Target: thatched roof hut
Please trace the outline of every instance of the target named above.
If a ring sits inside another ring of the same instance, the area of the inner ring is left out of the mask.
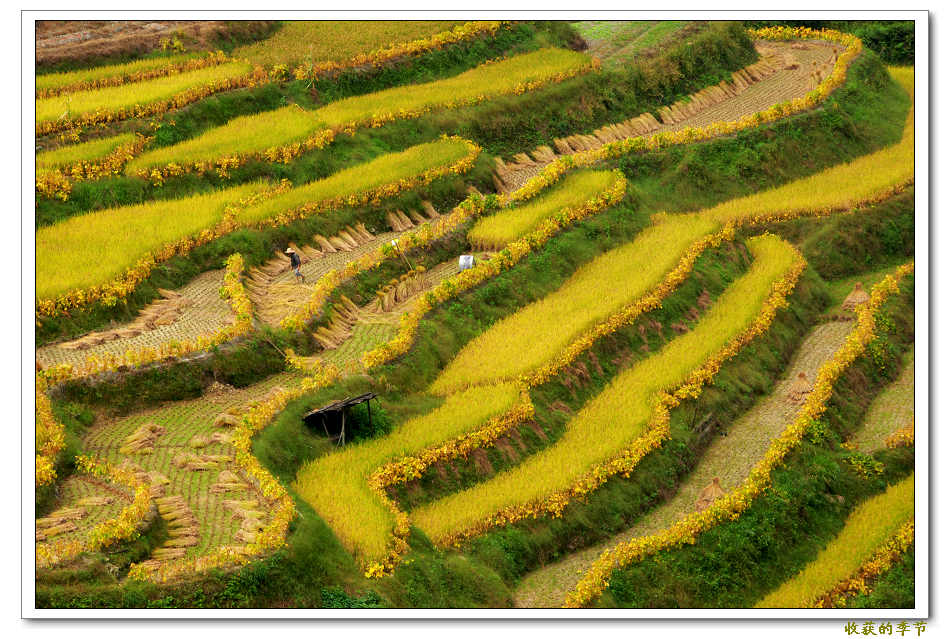
[[[841,307],[842,311],[854,311],[858,305],[867,302],[870,298],[869,294],[862,288],[861,282],[856,282],[854,288],[844,301]]]
[[[800,372],[792,384],[787,396],[789,401],[796,404],[800,404],[804,402],[807,397],[812,391],[813,387],[804,372]]]

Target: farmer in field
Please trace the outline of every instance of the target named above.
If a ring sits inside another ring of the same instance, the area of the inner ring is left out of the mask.
[[[288,247],[285,252],[285,253],[289,255],[291,262],[291,266],[297,279],[302,283],[305,283],[305,278],[300,270],[301,262],[300,258],[292,248]]]

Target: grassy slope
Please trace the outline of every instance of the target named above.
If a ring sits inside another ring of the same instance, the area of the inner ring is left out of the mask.
[[[289,550],[271,560],[251,566],[233,577],[211,575],[199,589],[189,586],[163,588],[131,585],[119,590],[107,585],[86,589],[81,593],[65,587],[40,587],[38,602],[50,605],[195,605],[268,605],[334,601],[356,605],[372,605],[374,596],[359,597],[368,587],[383,588],[392,603],[424,605],[463,605],[480,600],[484,606],[505,601],[504,585],[482,563],[487,562],[508,579],[520,573],[543,552],[557,552],[570,537],[570,527],[583,536],[582,521],[608,514],[610,504],[623,500],[620,482],[609,485],[591,500],[589,510],[583,508],[571,517],[542,527],[533,533],[529,530],[511,530],[486,536],[477,543],[475,560],[432,552],[425,540],[416,535],[411,538],[418,561],[402,570],[393,583],[371,585],[355,577],[354,566],[324,525],[303,505],[303,518],[295,522]],[[821,121],[798,121],[797,131],[770,127],[768,156],[781,160],[783,147],[791,154],[809,150],[807,171],[834,160],[837,149],[806,149],[810,125],[820,129]],[[542,277],[552,275],[551,268],[564,262],[554,253],[541,252],[532,262],[539,280],[520,284],[508,277],[472,293],[482,299],[482,308],[491,309],[492,299],[503,300],[508,292],[523,291],[526,286],[547,286]],[[758,182],[775,184],[786,180],[792,160],[774,166],[765,164],[743,167],[741,183],[732,190],[753,190]],[[871,121],[881,125],[873,131],[860,127],[864,134],[845,140],[845,153],[858,154],[879,145],[888,128],[888,116],[873,114]],[[726,398],[738,389],[747,393],[751,362],[742,362],[726,383],[712,391]],[[687,172],[675,172],[676,162],[671,162],[663,172],[669,194],[696,188]],[[593,219],[579,227],[576,248],[591,255],[583,236],[597,240],[612,231]],[[715,169],[729,173],[743,166],[727,146],[718,148],[724,152],[723,163]],[[471,313],[465,305],[458,305],[448,310],[465,319]],[[332,584],[343,584],[349,594],[341,597],[327,589]],[[707,193],[703,203],[712,203],[723,197],[716,191]],[[891,128],[899,127],[899,118],[891,118]],[[767,351],[756,353],[753,362],[762,359]],[[650,208],[641,204],[634,207],[641,212]],[[632,224],[621,217],[616,221],[622,225]],[[654,467],[660,477],[664,463]],[[643,225],[642,212],[635,215]],[[499,307],[486,317],[498,315]],[[697,191],[689,199],[697,201]]]
[[[305,154],[289,165],[255,161],[231,173],[231,181],[246,181],[259,177],[288,178],[297,182],[327,175],[340,168],[450,132],[477,141],[490,155],[532,150],[536,145],[550,143],[553,137],[589,130],[660,107],[718,80],[755,60],[755,52],[744,30],[725,24],[703,31],[688,43],[680,43],[650,64],[621,71],[589,74],[518,96],[508,96],[472,107],[434,113],[415,120],[394,122],[379,128],[362,130],[352,137],[342,135],[330,147]],[[407,65],[386,66],[372,75],[343,75],[338,81],[292,82],[214,96],[161,119],[164,123],[155,133],[157,149],[190,139],[237,116],[248,115],[294,103],[311,110],[340,99],[393,87],[451,77],[488,59],[528,52],[544,46],[563,46],[569,39],[563,23],[539,24],[519,24],[512,30],[501,30],[495,38],[463,43],[425,56]],[[139,178],[124,177],[77,184],[68,203],[43,199],[38,202],[37,222],[70,215],[118,199],[123,202],[185,193],[207,188],[220,180],[186,176],[155,189]]]
[[[862,357],[838,379],[829,408],[822,419],[827,430],[806,440],[772,476],[773,484],[738,520],[721,524],[697,537],[697,544],[659,553],[612,574],[610,586],[595,605],[613,607],[706,607],[718,608],[749,607],[815,558],[824,546],[838,534],[855,505],[908,473],[912,467],[912,452],[889,460],[882,475],[864,479],[846,462],[848,454],[837,446],[859,422],[875,394],[893,378],[899,368],[899,351],[913,336],[913,278],[902,285],[902,294],[885,304],[885,312],[894,324],[883,330],[885,347],[875,362],[870,354]],[[841,504],[832,495],[844,496]]]

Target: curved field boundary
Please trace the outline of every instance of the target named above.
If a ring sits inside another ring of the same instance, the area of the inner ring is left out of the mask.
[[[913,537],[914,497],[914,474],[892,486],[883,493],[867,499],[850,514],[843,529],[817,556],[796,575],[755,604],[755,608],[793,608],[826,607],[849,588],[851,576],[857,577],[870,558],[878,559],[879,549],[885,547],[885,555],[890,555],[895,541],[911,541]]]
[[[57,477],[55,468],[58,456],[65,446],[65,427],[53,415],[49,399],[46,393],[47,385],[45,378],[37,374],[35,381],[35,396],[36,400],[35,413],[35,447],[36,451],[35,470],[35,483],[36,487],[53,483]]]
[[[417,212],[410,210],[411,219],[403,214],[407,222],[397,221],[397,215],[390,213],[393,231],[373,234],[361,223],[347,227],[334,236],[327,238],[319,234],[314,236],[311,244],[301,248],[292,243],[290,245],[302,259],[300,270],[305,278],[318,281],[332,270],[343,268],[369,253],[378,252],[393,241],[402,246],[406,237],[412,234],[416,224],[427,224],[427,219]],[[258,317],[262,322],[276,327],[283,320],[299,310],[306,307],[312,295],[311,289],[298,283],[290,268],[288,256],[279,250],[274,258],[250,271],[249,287]],[[437,220],[441,217],[428,201],[422,203],[429,220]],[[385,254],[392,256],[393,250],[387,250]]]
[[[429,466],[437,461],[453,458],[490,443],[503,432],[533,415],[533,407],[522,383],[498,385],[476,387],[448,396],[445,406],[455,407],[449,414],[477,415],[476,423],[495,415],[487,424],[473,431],[474,421],[466,417],[464,425],[437,412],[412,420],[407,424],[425,423],[426,438],[439,434],[421,453],[420,438],[406,434],[402,427],[398,428],[381,443],[374,444],[375,455],[359,463],[350,458],[356,453],[325,456],[300,471],[297,482],[301,493],[330,524],[350,551],[356,553],[369,576],[378,577],[392,569],[405,548],[403,538],[408,529],[408,520],[385,495],[384,488],[417,477]],[[522,400],[506,410],[493,406],[499,388],[522,394]],[[621,472],[625,463],[636,464],[635,452],[627,451],[617,463],[595,469],[595,474]],[[690,375],[690,384],[701,383],[716,371],[714,357],[704,368]],[[338,476],[348,472],[345,492],[338,481],[332,490],[321,477]],[[374,510],[388,515],[350,517],[334,516],[335,512],[352,514],[354,508],[361,512]],[[789,282],[778,284],[768,304],[784,298]],[[758,240],[756,245],[776,245],[774,240]],[[447,428],[453,429],[455,439],[448,441]],[[387,545],[382,542],[395,534],[394,540]],[[738,345],[734,344],[720,353],[724,357],[729,349]],[[758,329],[754,326],[748,329],[750,336]],[[774,279],[768,279],[767,288],[771,289]],[[668,396],[673,405],[680,400]],[[661,432],[663,408],[659,414]],[[492,409],[490,413],[481,414],[487,407]],[[391,460],[384,465],[383,456]],[[493,518],[489,524],[501,522]],[[588,483],[590,490],[597,485]]]
[[[368,163],[344,170],[327,178],[294,188],[285,182],[277,185],[250,184],[170,202],[155,202],[106,210],[75,217],[37,231],[37,317],[54,316],[100,301],[112,302],[125,297],[148,275],[157,263],[201,245],[241,227],[279,226],[314,213],[376,201],[428,183],[447,174],[464,172],[471,168],[480,150],[477,145],[459,138],[445,138],[436,142],[418,145],[401,152],[384,155]],[[92,280],[109,280],[119,268],[126,268],[125,273],[110,283],[90,286]],[[127,219],[132,212],[140,223],[133,229],[128,227]],[[147,224],[146,215],[156,219]]]
[[[819,418],[824,412],[835,382],[841,373],[863,354],[867,346],[874,338],[875,314],[889,296],[898,291],[900,279],[913,272],[913,261],[897,269],[894,276],[887,276],[873,288],[869,301],[857,309],[857,323],[843,347],[821,367],[813,387],[797,417],[773,443],[768,451],[752,470],[741,486],[720,498],[702,512],[690,514],[660,533],[634,539],[620,544],[604,552],[565,599],[564,607],[581,607],[591,602],[606,589],[612,572],[659,551],[695,542],[696,536],[722,522],[739,517],[752,500],[770,486],[771,472],[783,462],[787,454],[797,447],[812,421]]]
[[[566,154],[557,156],[550,148],[541,147],[533,153],[537,157],[518,156],[514,166],[496,162],[504,177],[498,184],[504,191],[537,174],[541,165],[541,175],[553,165],[573,159],[573,163],[582,166],[632,153],[656,150],[672,146],[697,142],[755,127],[814,108],[824,101],[833,91],[844,83],[850,63],[862,52],[862,43],[855,36],[827,30],[818,31],[804,28],[776,28],[753,30],[749,35],[758,40],[818,40],[845,46],[845,50],[837,58],[831,71],[811,91],[755,112],[742,111],[746,115],[729,121],[707,123],[700,127],[684,126],[690,121],[689,117],[674,125],[675,115],[666,130],[650,135],[643,135],[655,126],[655,120],[641,116],[619,128],[609,127],[598,136],[575,136],[558,148]],[[571,153],[575,144],[586,149]],[[704,122],[701,113],[694,116]]]
[[[820,80],[812,73],[791,68],[799,66],[799,62],[793,62],[788,58],[814,58],[791,48],[791,44],[759,42],[756,47],[760,55],[759,60],[733,73],[730,80],[709,86],[671,105],[658,107],[659,120],[650,111],[621,122],[605,125],[588,134],[577,134],[554,139],[551,146],[543,145],[528,153],[518,153],[512,161],[506,162],[499,157],[495,158],[495,183],[499,191],[505,192],[519,187],[557,157],[587,150],[595,150],[609,143],[628,138],[649,136],[655,133],[722,120],[734,120],[734,114],[751,113],[786,99],[800,96],[815,88]],[[832,46],[816,45],[824,53],[822,70],[826,71],[834,62]],[[726,117],[715,117],[718,113]]]
[[[458,272],[458,261],[453,259],[428,269],[417,270],[402,277],[398,283],[385,285],[376,292],[376,299],[359,308],[347,298],[343,297],[341,304],[334,305],[330,310],[331,321],[328,325],[319,327],[312,335],[324,348],[319,353],[306,359],[311,362],[324,363],[337,367],[343,375],[358,375],[365,371],[362,362],[363,355],[391,340],[397,331],[400,315],[417,298]],[[475,253],[476,262],[491,259],[490,253]]]
[[[703,244],[716,241],[715,233],[730,235],[736,227],[811,215],[826,215],[835,211],[849,210],[862,204],[881,201],[906,187],[913,179],[913,131],[912,115],[901,143],[849,163],[832,167],[815,175],[776,188],[728,201],[699,213],[658,217],[655,225],[647,229],[625,249],[615,249],[614,254],[633,251],[654,257],[639,270],[628,274],[623,282],[609,278],[612,255],[608,254],[587,266],[562,287],[564,297],[582,295],[590,301],[573,316],[551,316],[550,302],[537,302],[498,322],[492,330],[479,336],[464,348],[433,385],[433,391],[444,392],[466,385],[510,379],[525,374],[543,362],[554,360],[559,352],[569,362],[568,354],[578,348],[572,345],[588,330],[585,326],[618,312],[620,302],[627,304],[655,288],[679,261],[678,271],[688,272],[691,261]],[[629,289],[618,301],[608,287],[615,291]],[[518,358],[511,357],[512,342],[518,344]],[[540,327],[548,327],[543,339],[537,339]],[[535,339],[510,339],[512,335],[521,336],[533,335]],[[657,291],[670,291],[668,284]]]
[[[108,341],[81,360],[62,346],[50,346],[37,351],[37,361],[45,366],[43,374],[47,380],[57,383],[70,379],[81,378],[123,368],[137,368],[167,359],[204,351],[250,333],[253,329],[253,307],[242,281],[244,266],[243,258],[239,253],[228,257],[223,274],[223,286],[205,292],[226,298],[230,307],[231,323],[218,327],[206,334],[201,331],[205,323],[193,323],[192,316],[201,316],[207,309],[197,308],[196,313],[178,318],[182,325],[165,330],[158,326],[159,337],[149,330],[142,336],[141,331],[149,327],[149,323],[137,321],[127,327],[92,335],[96,339],[110,340],[116,336],[116,341]],[[222,318],[212,311],[212,323]],[[169,338],[170,333],[178,338]],[[78,341],[88,340],[87,336]]]
[[[77,535],[62,536],[37,546],[38,566],[48,566],[75,558],[80,552],[100,550],[118,541],[136,538],[156,498],[167,506],[169,500],[177,500],[190,519],[184,536],[176,534],[148,560],[132,565],[128,578],[163,582],[210,568],[240,565],[282,546],[295,511],[293,501],[278,480],[268,473],[251,453],[251,438],[294,398],[333,382],[337,371],[323,367],[302,377],[299,373],[279,375],[247,389],[220,389],[208,392],[197,400],[178,402],[96,427],[85,437],[84,448],[96,457],[78,457],[80,472],[91,473],[131,487],[135,495],[119,515]],[[173,513],[169,523],[179,526],[180,513]],[[289,382],[295,385],[287,390],[277,385]],[[271,390],[262,397],[262,386]],[[68,506],[84,506],[80,500]]]
[[[892,146],[779,187],[726,202],[699,213],[671,216],[670,221],[691,217],[712,219],[720,224],[721,234],[728,235],[737,225],[753,225],[805,216],[822,216],[885,200],[913,183],[914,133],[914,117],[912,108],[908,115],[901,141]],[[498,199],[506,204],[529,199],[556,182],[573,169],[592,165],[608,157],[604,150],[621,148],[621,142],[593,151],[564,156],[553,162],[523,187]],[[390,343],[368,354],[364,359],[367,369],[388,361],[406,352],[412,344],[419,321],[432,308],[431,304],[444,301],[457,294],[458,290],[448,288],[432,292],[440,296],[433,299],[423,298],[415,309],[404,317],[398,334]],[[890,69],[893,76],[913,95],[913,69]],[[698,244],[685,253],[678,270],[689,269],[689,258]],[[546,348],[546,340],[534,340],[524,343],[536,349]],[[497,368],[486,368],[488,379],[501,380]],[[656,230],[654,225],[637,240],[645,243]],[[714,238],[697,233],[695,242],[714,241]],[[490,355],[493,350],[477,349],[476,359]],[[524,310],[502,321],[508,325],[524,314]],[[468,368],[465,375],[466,383],[472,383],[472,368]],[[565,361],[571,361],[567,353],[583,347],[579,345],[565,351]],[[542,317],[527,323],[533,326],[546,320]],[[636,308],[627,308],[626,313],[637,313]],[[660,215],[657,219],[661,224],[667,217]],[[525,369],[512,374],[525,374]]]
[[[569,501],[594,490],[612,476],[631,473],[642,457],[669,439],[669,410],[685,398],[694,397],[715,376],[722,364],[769,327],[778,309],[784,306],[806,264],[796,249],[775,237],[765,235],[748,242],[755,260],[749,271],[730,286],[704,314],[692,331],[671,341],[652,356],[618,374],[605,390],[585,404],[557,441],[514,468],[477,485],[413,510],[412,521],[440,546],[449,546],[493,527],[544,514],[559,516]]]
[[[467,106],[505,95],[520,94],[551,83],[559,82],[596,68],[597,64],[585,55],[565,50],[549,48],[486,63],[450,78],[419,84],[397,87],[335,101],[313,111],[306,111],[296,105],[254,115],[240,117],[189,140],[143,154],[128,164],[126,172],[157,181],[189,171],[216,171],[224,173],[253,158],[287,162],[309,150],[326,146],[340,133],[352,133],[359,127],[379,127],[388,122],[419,117],[433,110]]]
[[[408,351],[414,341],[415,333],[421,318],[436,306],[480,284],[510,268],[563,229],[586,217],[607,209],[621,200],[626,192],[626,179],[616,170],[612,185],[606,190],[596,195],[580,206],[565,209],[547,218],[529,235],[510,243],[488,260],[447,280],[421,297],[401,319],[399,332],[394,339],[364,355],[362,359],[365,368],[370,369],[392,360]],[[449,223],[459,224],[471,215],[485,210],[485,200],[466,200],[449,218]],[[497,202],[514,207],[518,202],[507,198],[498,198]]]
[[[448,398],[440,407],[425,415],[408,420],[384,437],[349,446],[339,453],[326,455],[309,463],[301,469],[293,486],[329,525],[347,549],[358,557],[368,576],[380,576],[392,568],[407,548],[408,519],[386,495],[384,489],[391,482],[382,469],[404,458],[416,458],[422,449],[438,455],[439,451],[463,444],[473,431],[501,426],[504,430],[531,413],[531,402],[515,383],[470,390]]]
[[[577,580],[577,576],[587,570],[603,551],[631,538],[658,532],[694,510],[697,497],[715,476],[721,478],[722,489],[729,490],[738,486],[769,447],[771,438],[779,436],[799,406],[789,400],[788,394],[794,388],[798,373],[805,373],[808,380],[814,379],[822,363],[832,356],[844,342],[851,329],[851,322],[829,322],[815,328],[803,341],[783,377],[771,393],[727,427],[727,434],[712,441],[695,466],[677,486],[675,495],[642,516],[629,528],[596,545],[572,553],[525,576],[520,582],[515,593],[515,606],[525,608],[558,607]]]
[[[599,194],[578,208],[563,211],[559,215],[546,219],[532,235],[510,244],[499,255],[447,281],[425,295],[401,321],[400,333],[395,339],[364,355],[363,366],[371,368],[404,352],[411,345],[412,337],[405,338],[407,327],[412,327],[419,317],[446,295],[449,289],[458,291],[471,287],[511,266],[563,228],[577,220],[605,209],[619,201],[625,193],[626,180],[616,171],[614,183],[608,191]],[[396,258],[395,251],[387,243],[374,252],[365,254],[357,260],[349,262],[344,269],[327,272],[313,287],[309,301],[280,322],[282,328],[300,330],[319,313],[332,291],[343,282],[359,273],[371,270],[386,260]],[[426,246],[459,228],[470,219],[480,216],[494,207],[508,206],[509,198],[495,198],[473,194],[449,213],[404,234],[400,239],[399,245],[403,251]]]
[[[128,119],[159,115],[173,109],[177,109],[213,94],[234,89],[256,86],[268,81],[264,71],[245,62],[230,62],[211,67],[160,77],[137,83],[131,87],[121,85],[89,90],[37,100],[35,134],[39,136],[62,131]]]
[[[412,40],[400,42],[365,53],[359,53],[342,60],[326,60],[315,62],[298,64],[291,72],[294,78],[299,80],[335,74],[348,69],[364,67],[378,67],[398,59],[421,54],[484,35],[492,36],[506,23],[498,21],[470,21],[431,35],[422,35]],[[293,29],[296,25],[291,24],[283,27],[281,31],[265,41],[242,47],[235,51],[236,57],[247,57],[253,62],[265,64],[272,63],[274,59],[266,60],[257,52],[277,48],[292,50],[294,55],[299,55],[299,44],[294,38],[319,36],[318,32],[306,33],[307,27],[303,26],[292,36],[285,38],[284,32],[288,29]],[[286,74],[286,67],[282,64],[274,64],[271,69],[271,75]],[[352,28],[362,29],[368,26],[366,22],[348,23]],[[286,61],[286,54],[281,58]],[[281,41],[289,39],[286,43]]]
[[[38,567],[48,567],[71,560],[83,552],[100,550],[116,542],[135,539],[141,532],[152,505],[152,494],[150,485],[142,481],[129,471],[80,454],[76,459],[77,470],[115,483],[127,486],[133,493],[131,503],[120,511],[115,517],[102,522],[77,537],[55,539],[48,543],[36,543],[36,563]]]
[[[882,545],[868,561],[863,564],[856,574],[840,582],[836,586],[826,593],[813,605],[817,608],[838,608],[846,606],[848,597],[860,593],[866,593],[870,584],[892,566],[914,543],[914,521],[910,520],[904,524],[898,532],[889,540]]]
[[[288,403],[306,393],[329,385],[337,379],[339,373],[332,367],[315,368],[311,368],[295,387],[287,390],[275,385],[264,398],[248,402],[243,413],[235,415],[225,412],[218,416],[219,421],[228,415],[227,424],[234,427],[229,439],[233,452],[232,470],[241,474],[237,477],[225,477],[223,473],[218,475],[218,484],[208,487],[208,494],[232,495],[235,489],[246,494],[250,491],[252,505],[241,499],[221,500],[221,505],[243,519],[241,529],[231,538],[245,542],[237,545],[218,538],[205,545],[189,557],[168,561],[151,559],[130,566],[129,579],[161,583],[214,568],[240,566],[283,547],[289,526],[296,513],[294,502],[281,483],[263,467],[251,451],[251,438],[271,422]],[[201,489],[190,494],[190,500],[199,505],[213,497],[203,497]],[[259,397],[258,393],[241,390],[240,396]],[[203,509],[212,518],[218,516],[220,510]],[[220,522],[203,522],[216,528]],[[268,520],[264,524],[259,518]]]
[[[38,194],[48,198],[55,198],[66,202],[72,190],[72,184],[78,181],[99,179],[107,176],[120,174],[125,164],[142,151],[153,138],[127,133],[112,137],[69,146],[38,154],[36,158],[37,166],[35,187]]]
[[[848,445],[862,452],[869,454],[884,447],[895,447],[900,444],[913,445],[914,439],[914,361],[912,357],[904,366],[899,378],[882,391],[873,401],[860,428],[848,439]]]
[[[582,206],[591,198],[600,193],[608,192],[618,177],[609,171],[598,171],[586,170],[573,173],[547,191],[529,202],[517,207],[511,207],[500,210],[489,216],[482,217],[468,233],[468,239],[475,250],[498,250],[522,237],[527,236],[546,219],[562,211],[574,209]]]
[[[160,298],[146,306],[131,322],[107,329],[88,333],[76,339],[44,345],[36,350],[36,361],[46,369],[62,364],[71,364],[77,372],[87,365],[89,355],[101,358],[110,356],[121,357],[128,351],[138,351],[144,348],[158,349],[167,341],[189,341],[218,332],[234,321],[233,306],[219,294],[224,283],[225,269],[204,272],[182,288],[172,291],[162,290]]]
[[[253,183],[178,200],[150,202],[144,204],[105,210],[74,217],[51,226],[41,228],[36,232],[37,255],[37,317],[62,315],[96,302],[112,305],[132,292],[156,264],[236,228],[235,216],[241,207],[250,205],[260,198],[273,196],[275,188],[261,183]],[[112,283],[91,286],[97,280]]]
[[[219,65],[232,60],[220,51],[208,53],[204,56],[186,54],[161,58],[142,59],[127,63],[95,67],[88,69],[59,73],[44,74],[36,76],[36,100],[45,99],[72,92],[88,90],[139,82],[183,72]]]
[[[627,310],[615,320],[602,324],[581,338],[545,371],[537,373],[531,381],[539,383],[579,354],[599,333],[600,328],[608,332],[625,322],[632,321],[643,309],[659,303],[666,291],[690,270],[692,261],[690,256],[701,250],[703,242],[716,242],[718,237],[730,236],[735,224],[754,224],[806,215],[822,215],[890,197],[912,181],[913,133],[913,114],[909,113],[903,142],[850,163],[834,167],[814,176],[753,196],[730,201],[706,211],[705,215],[721,225],[722,231],[697,241],[657,292]],[[480,522],[482,527],[500,524],[545,512],[557,513],[567,502],[552,498],[550,502],[534,508],[516,509],[487,522]],[[448,539],[456,541],[468,534],[477,534],[475,527]],[[419,320],[407,317],[403,325],[413,327]],[[639,458],[632,456],[621,461],[626,464]],[[526,188],[516,193],[528,195],[532,189]],[[602,478],[593,477],[591,482],[595,487]],[[560,176],[553,172],[549,177],[555,180]],[[543,184],[536,183],[530,187],[539,189]],[[544,342],[535,336],[535,342]]]

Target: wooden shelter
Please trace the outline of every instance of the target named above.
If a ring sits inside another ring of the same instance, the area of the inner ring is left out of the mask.
[[[305,414],[303,420],[310,427],[323,429],[328,438],[335,439],[339,445],[343,445],[345,441],[346,411],[349,408],[365,402],[367,406],[370,428],[372,424],[371,400],[378,396],[374,393],[370,392],[342,400],[336,400]]]

